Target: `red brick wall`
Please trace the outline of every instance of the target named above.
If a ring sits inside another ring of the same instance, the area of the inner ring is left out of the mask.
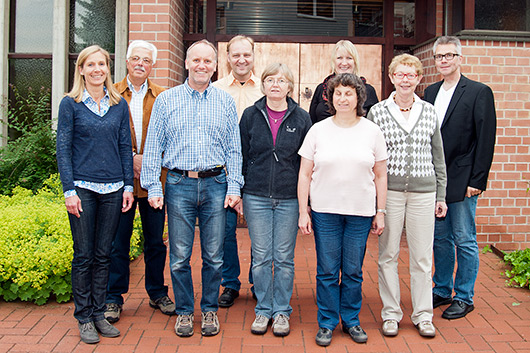
[[[479,199],[477,211],[477,229],[479,245],[492,244],[503,250],[512,250],[530,247],[530,193],[527,189],[530,185],[530,149],[530,43],[504,41],[462,40],[464,62],[461,72],[470,79],[477,80],[490,86],[494,93],[497,112],[497,140],[494,158],[489,178],[488,189]],[[441,79],[434,66],[432,55],[432,42],[416,49],[415,53],[422,61],[424,68],[424,79],[418,89],[421,95],[426,86]]]
[[[183,82],[184,78],[184,47],[182,39],[184,21],[183,4],[183,0],[130,0],[129,15],[129,41],[143,39],[151,42],[158,47],[158,54],[157,63],[150,77],[157,83],[165,87],[172,87]]]

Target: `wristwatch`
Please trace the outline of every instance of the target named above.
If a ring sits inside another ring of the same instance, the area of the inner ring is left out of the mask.
[[[385,215],[387,214],[387,210],[385,209],[377,209],[377,211],[376,209],[377,213],[383,213]]]

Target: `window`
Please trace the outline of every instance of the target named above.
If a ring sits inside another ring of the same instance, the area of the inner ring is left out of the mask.
[[[303,15],[320,17],[325,18],[330,18],[330,19],[334,18],[334,13],[333,0],[298,0],[297,13]]]
[[[475,0],[475,28],[478,29],[501,30],[514,31],[530,31],[530,1],[512,0],[495,1],[485,0]]]
[[[9,64],[9,84],[15,87],[23,98],[28,96],[28,92],[32,91],[36,94],[48,94],[51,90],[52,56],[53,0],[10,0],[10,35],[8,60]],[[8,93],[10,105],[15,104],[13,91],[11,88]],[[17,134],[9,128],[8,136],[13,139]]]
[[[413,38],[415,33],[415,0],[396,0],[394,3],[394,37]]]

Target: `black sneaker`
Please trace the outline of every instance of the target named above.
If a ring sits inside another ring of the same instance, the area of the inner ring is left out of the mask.
[[[358,325],[348,328],[347,327],[343,325],[343,332],[348,333],[353,340],[357,343],[366,343],[368,338],[366,332]]]
[[[80,337],[83,342],[89,344],[94,344],[100,342],[100,339],[93,322],[91,322],[93,321],[82,324],[83,323],[78,323],[78,327],[80,332]]]
[[[225,308],[230,307],[233,305],[236,298],[239,297],[239,291],[229,288],[225,288],[219,298],[218,301],[219,306]]]
[[[166,315],[175,315],[175,309],[176,309],[175,305],[167,295],[162,297],[155,300],[149,300],[149,306],[155,309],[160,309],[161,312]]]
[[[332,330],[325,328],[319,328],[315,340],[318,346],[329,346],[331,342],[332,338]]]

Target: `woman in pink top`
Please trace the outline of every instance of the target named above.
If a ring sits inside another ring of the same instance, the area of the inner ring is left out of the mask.
[[[358,76],[351,74],[339,74],[328,82],[329,106],[333,116],[314,125],[307,134],[299,153],[302,157],[298,184],[299,226],[304,235],[314,231],[317,257],[317,297],[319,330],[316,336],[316,344],[323,346],[331,344],[332,332],[341,320],[343,331],[349,334],[356,343],[367,342],[367,335],[360,325],[359,316],[362,300],[362,268],[369,231],[379,235],[383,232],[387,185],[386,148],[384,137],[378,126],[364,118],[363,104],[366,96],[364,84]],[[311,204],[308,208],[309,197]]]

